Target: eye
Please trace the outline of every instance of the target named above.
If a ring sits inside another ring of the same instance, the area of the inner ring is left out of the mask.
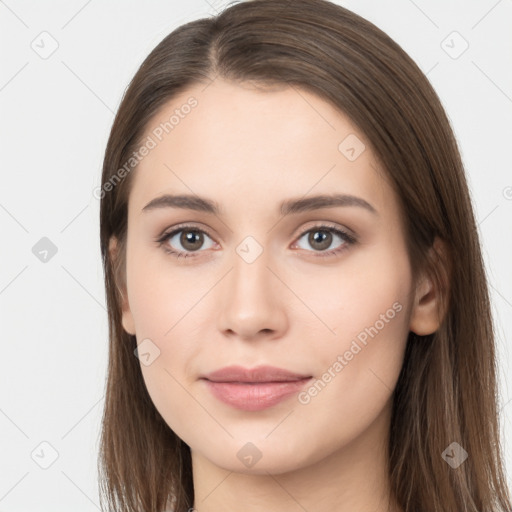
[[[301,234],[298,240],[294,245],[299,245],[299,248],[305,248],[300,246],[300,241],[307,236],[306,243],[313,247],[314,252],[320,253],[314,256],[324,257],[340,253],[356,242],[356,238],[355,237],[336,227],[328,225],[318,225],[309,229]],[[336,247],[336,238],[341,239],[342,243]],[[333,249],[333,243],[335,244],[335,248]]]
[[[196,256],[188,253],[200,252],[200,248],[211,248],[214,244],[213,240],[210,237],[205,231],[193,226],[181,226],[169,232],[167,232],[157,240],[158,244],[163,247],[164,251],[178,257],[185,257]],[[211,244],[205,247],[203,247],[205,241],[205,237],[209,239]],[[173,246],[179,246],[175,250]]]
[[[320,257],[325,257],[337,254],[345,250],[357,241],[355,237],[334,226],[322,224],[310,228],[302,233],[292,247],[293,249],[297,246],[310,252],[316,252],[315,256]],[[207,232],[194,226],[182,226],[174,227],[173,230],[165,233],[157,239],[158,245],[163,247],[164,251],[172,255],[177,258],[182,258],[194,257],[203,249],[211,249],[215,243]],[[313,249],[313,251],[300,246],[300,241],[308,235],[306,241]],[[331,245],[336,244],[336,238],[342,241],[333,249]],[[206,239],[211,241],[205,248],[204,244]]]

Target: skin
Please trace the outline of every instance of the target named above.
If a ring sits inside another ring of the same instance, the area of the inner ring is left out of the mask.
[[[148,338],[161,354],[141,370],[149,393],[164,421],[191,447],[195,493],[194,509],[202,512],[239,510],[241,502],[245,511],[387,511],[389,492],[386,468],[391,398],[401,367],[408,333],[429,334],[440,326],[435,307],[439,297],[430,280],[422,276],[413,283],[397,198],[387,182],[367,139],[345,115],[314,94],[286,86],[266,92],[248,83],[236,84],[217,79],[208,86],[195,85],[166,104],[148,126],[147,135],[193,95],[199,104],[138,164],[129,198],[125,297],[122,320],[124,329],[137,337],[138,344]],[[263,411],[241,411],[216,400],[198,376],[235,363],[250,368],[266,363],[320,379],[364,329],[374,325],[395,303],[402,307],[306,405],[295,395]],[[357,206],[338,206],[283,216],[277,210],[281,200],[334,192],[355,195],[372,204],[378,215]],[[218,202],[220,215],[172,207],[141,212],[146,203],[165,193],[195,194]],[[326,222],[356,235],[357,241],[352,246],[333,232],[329,249],[344,249],[337,254],[321,258],[321,244],[301,234]],[[180,242],[180,233],[160,246],[154,240],[174,226],[185,222],[208,232],[196,251]],[[367,148],[352,162],[337,147],[348,134],[355,134]],[[248,235],[255,239],[264,251],[250,264],[235,250]],[[236,455],[250,441],[261,452],[261,460],[247,468]],[[179,259],[165,252],[164,245],[193,256]],[[116,239],[111,240],[112,257],[116,256]],[[400,510],[391,502],[391,510]]]

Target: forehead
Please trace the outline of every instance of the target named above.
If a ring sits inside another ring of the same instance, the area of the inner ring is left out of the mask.
[[[343,113],[316,95],[304,90],[284,85],[267,90],[249,83],[237,84],[218,79],[208,85],[196,84],[166,103],[148,124],[143,138],[149,148],[134,172],[130,203],[139,210],[149,201],[160,194],[172,192],[213,196],[219,204],[233,202],[233,194],[246,200],[245,209],[258,205],[265,207],[286,197],[304,196],[310,192],[319,193],[338,192],[363,196],[375,204],[389,203],[392,193],[382,178],[378,163],[365,137]]]

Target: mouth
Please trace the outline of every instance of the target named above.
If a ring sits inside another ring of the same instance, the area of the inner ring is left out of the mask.
[[[210,391],[218,400],[235,408],[248,411],[258,411],[274,406],[301,390],[312,379],[312,375],[306,375],[293,372],[280,368],[268,366],[262,366],[252,369],[248,369],[238,366],[229,366],[200,377],[205,383]]]

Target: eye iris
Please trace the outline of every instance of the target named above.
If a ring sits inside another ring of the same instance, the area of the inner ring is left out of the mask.
[[[196,250],[200,248],[203,242],[203,234],[199,232],[188,230],[190,231],[183,231],[180,238],[180,242],[185,249],[192,251]],[[186,245],[188,244],[192,244],[192,246]],[[195,247],[194,245],[195,242]]]
[[[311,231],[308,238],[308,242],[315,248],[315,243],[319,243],[321,245],[316,247],[320,250],[327,249],[331,244],[332,233],[325,231],[321,230]],[[317,237],[318,233],[321,235]]]

